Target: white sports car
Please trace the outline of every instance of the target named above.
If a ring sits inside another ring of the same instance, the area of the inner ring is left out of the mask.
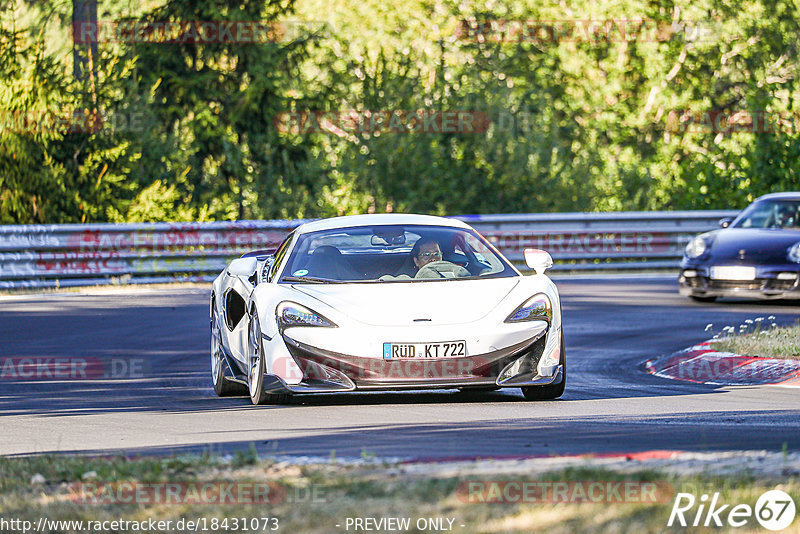
[[[525,277],[471,226],[457,220],[423,215],[379,214],[341,217],[302,224],[274,251],[254,251],[234,261],[214,280],[211,299],[211,366],[213,387],[219,396],[248,394],[254,404],[286,402],[293,395],[375,390],[451,388],[482,390],[521,388],[526,399],[552,399],[563,395],[566,379],[566,361],[559,295],[555,285],[543,272],[553,264],[548,252],[532,249],[525,250],[526,261],[536,274]]]

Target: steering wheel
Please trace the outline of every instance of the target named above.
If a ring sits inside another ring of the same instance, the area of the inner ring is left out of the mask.
[[[442,260],[428,263],[418,270],[414,278],[418,279],[458,278],[471,276],[471,273],[463,267],[451,262]]]

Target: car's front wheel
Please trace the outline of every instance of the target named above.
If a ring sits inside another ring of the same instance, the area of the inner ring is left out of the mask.
[[[290,395],[286,394],[270,394],[265,391],[264,386],[264,377],[266,370],[263,342],[258,315],[254,307],[251,318],[248,339],[249,360],[248,381],[248,388],[251,401],[254,405],[277,404],[288,402]]]
[[[560,383],[541,386],[533,386],[521,388],[524,396],[527,400],[550,400],[558,398],[563,395],[565,388],[567,376],[566,353],[563,333],[563,329],[561,334],[560,355],[560,363],[562,367],[562,378]]]

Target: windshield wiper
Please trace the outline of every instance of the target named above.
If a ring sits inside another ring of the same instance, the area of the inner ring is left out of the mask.
[[[319,284],[338,283],[342,283],[341,281],[321,278],[313,277],[306,277],[290,276],[286,276],[281,279],[282,282],[295,282],[304,283]]]

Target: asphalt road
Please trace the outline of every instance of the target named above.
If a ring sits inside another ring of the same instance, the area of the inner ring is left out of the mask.
[[[185,449],[229,452],[254,446],[263,454],[324,457],[359,457],[364,454],[395,458],[468,458],[623,452],[663,449],[706,451],[800,449],[800,390],[772,386],[720,387],[670,381],[645,374],[639,365],[648,358],[667,354],[708,338],[705,325],[738,325],[746,319],[774,315],[778,323],[792,323],[799,317],[800,303],[754,302],[695,303],[677,295],[675,280],[628,278],[597,280],[561,280],[569,374],[566,394],[557,401],[527,402],[517,390],[471,395],[450,391],[423,393],[368,393],[313,397],[293,405],[253,407],[247,398],[216,398],[209,383],[207,291],[196,289],[117,291],[0,297],[0,372],[0,455],[52,452],[159,453]],[[33,380],[13,376],[22,357],[51,362]],[[64,362],[78,365],[74,378],[64,378]]]

